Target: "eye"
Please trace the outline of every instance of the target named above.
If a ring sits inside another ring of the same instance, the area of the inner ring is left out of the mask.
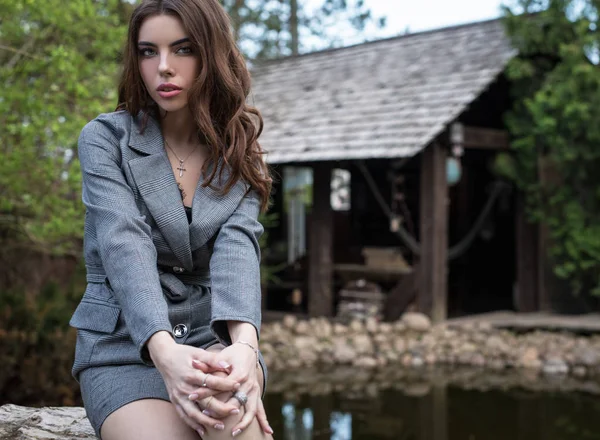
[[[176,52],[176,53],[184,55],[192,54],[193,52],[193,50],[191,46],[183,46],[185,47],[178,48]]]
[[[141,48],[137,50],[139,54],[140,55],[144,57],[149,57],[155,55],[155,51],[153,49],[149,48]]]

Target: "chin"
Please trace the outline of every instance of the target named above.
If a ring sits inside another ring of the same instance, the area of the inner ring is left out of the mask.
[[[171,113],[175,113],[185,109],[187,109],[187,103],[171,103],[160,102],[158,105],[161,111]]]

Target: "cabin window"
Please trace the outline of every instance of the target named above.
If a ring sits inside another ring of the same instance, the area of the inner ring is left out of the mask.
[[[334,211],[349,211],[351,207],[350,197],[351,179],[351,175],[350,171],[342,169],[334,169],[332,173],[331,184],[331,206]]]

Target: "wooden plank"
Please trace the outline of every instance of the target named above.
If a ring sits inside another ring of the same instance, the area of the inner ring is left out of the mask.
[[[538,270],[539,266],[538,259],[538,252],[539,248],[538,244],[539,236],[538,226],[528,222],[526,217],[525,196],[521,191],[517,196],[516,211],[516,255],[517,289],[515,301],[515,307],[518,312],[533,312],[538,310]]]
[[[330,202],[331,186],[331,165],[326,162],[316,163],[313,169],[313,204],[312,208],[308,259],[309,263],[309,285],[308,312],[310,317],[323,316],[333,316],[333,264],[332,259],[333,237],[333,213]]]
[[[448,187],[446,179],[446,161],[447,153],[444,147],[439,144],[435,143],[426,148],[422,154],[420,190],[420,231],[421,253],[419,264],[420,269],[419,274],[420,283],[418,301],[418,307],[420,311],[430,316],[433,322],[437,323],[447,319],[447,271],[448,219]]]
[[[451,138],[452,144],[467,148],[489,149],[498,150],[508,150],[510,147],[510,138],[508,132],[504,130],[479,127],[465,126],[459,123],[454,123],[451,128]]]

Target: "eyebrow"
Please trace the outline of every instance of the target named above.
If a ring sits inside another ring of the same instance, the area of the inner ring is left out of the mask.
[[[170,48],[178,45],[184,43],[190,42],[190,39],[186,37],[175,41],[169,44]],[[145,46],[156,47],[158,46],[154,43],[146,41],[139,41],[137,46]]]

